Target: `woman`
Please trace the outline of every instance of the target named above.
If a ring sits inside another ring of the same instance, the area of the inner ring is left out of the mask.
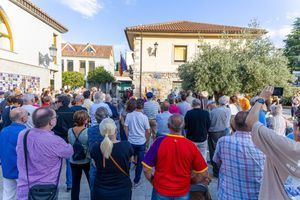
[[[85,174],[88,181],[89,183],[89,179],[90,159],[88,149],[88,134],[86,126],[87,125],[89,121],[89,116],[86,110],[79,110],[81,111],[76,111],[73,118],[75,125],[75,127],[69,129],[68,133],[68,137],[69,143],[73,145],[74,153],[72,157],[70,159],[70,163],[72,171],[72,182],[71,199],[74,200],[79,200],[80,187],[80,183],[83,170]]]
[[[116,126],[113,120],[108,117],[101,122],[99,126],[101,134],[104,138],[100,145],[97,143],[94,144],[91,150],[91,157],[97,169],[97,173],[96,176],[93,190],[92,199],[97,200],[99,199],[104,200],[110,200],[114,199],[123,200],[130,200],[131,198],[132,190],[131,192],[132,184],[129,175],[129,169],[130,167],[129,162],[130,158],[133,154],[133,150],[129,142],[125,141],[118,141],[116,138]]]
[[[175,103],[175,97],[173,95],[169,95],[168,98],[168,100],[170,104],[169,111],[171,114],[176,114],[174,113],[180,114],[180,111],[178,107]]]
[[[234,95],[230,97],[230,101],[229,108],[230,108],[232,117],[234,117],[240,110],[241,112],[241,109],[238,103],[238,99],[237,96]]]
[[[272,116],[268,118],[267,123],[268,128],[272,129],[279,135],[285,136],[287,125],[286,119],[283,117],[282,112],[282,106],[280,105],[271,105],[270,108],[270,113]]]

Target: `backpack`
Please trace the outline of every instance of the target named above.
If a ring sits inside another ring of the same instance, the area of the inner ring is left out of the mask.
[[[76,138],[74,143],[73,146],[74,153],[72,157],[74,161],[77,161],[82,160],[86,158],[86,154],[84,148],[82,144],[79,140],[79,138],[80,134],[86,129],[84,129],[79,133],[77,137],[76,136],[72,128],[72,132],[73,132],[75,138]]]

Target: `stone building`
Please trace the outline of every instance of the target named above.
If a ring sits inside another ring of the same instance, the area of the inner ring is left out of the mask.
[[[134,26],[125,28],[125,33],[130,48],[133,52],[134,58],[134,63],[132,64],[133,72],[133,83],[135,87],[134,94],[137,96],[143,95],[148,91],[154,91],[159,99],[164,99],[173,90],[181,90],[181,81],[178,76],[177,67],[193,59],[201,48],[201,44],[203,42],[218,45],[222,37],[224,37],[224,32],[229,37],[234,38],[238,38],[247,31],[254,37],[265,32],[260,29],[251,29],[243,27],[221,25],[183,21],[176,21],[172,22]],[[142,72],[142,78],[140,82],[140,72]]]

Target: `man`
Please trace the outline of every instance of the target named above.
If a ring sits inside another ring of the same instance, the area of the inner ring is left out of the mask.
[[[82,95],[78,94],[77,94],[74,99],[75,105],[70,108],[75,114],[76,111],[83,110],[87,111],[87,110],[84,106],[83,108],[84,97]]]
[[[18,137],[17,150],[17,165],[19,172],[19,176],[17,190],[18,200],[28,200],[28,189],[32,186],[38,184],[57,184],[56,182],[57,178],[60,174],[60,168],[62,163],[62,159],[70,157],[74,153],[72,145],[68,144],[61,138],[55,135],[51,130],[55,127],[57,119],[55,111],[50,108],[46,107],[42,107],[35,110],[32,117],[34,126],[35,128],[31,129],[28,133],[27,139],[28,159],[28,176],[30,184],[28,186],[28,182],[26,170],[23,140],[24,140],[24,136],[27,131],[23,131]]]
[[[195,98],[193,96],[193,92],[190,90],[187,91],[187,96],[186,100],[192,107],[192,103]]]
[[[158,103],[158,102],[153,100],[153,94],[152,92],[148,92],[146,95],[147,99],[147,102],[145,102],[143,112],[148,118],[150,126],[150,130],[152,138],[155,139],[156,137],[156,125],[157,127],[156,117],[160,111],[160,106]],[[149,139],[151,138],[147,138],[147,147],[149,144]]]
[[[95,118],[95,113],[97,109],[97,108],[102,107],[106,108],[109,114],[109,116],[112,116],[112,112],[108,105],[107,104],[103,102],[105,97],[105,95],[101,92],[96,92],[94,95],[94,103],[91,107],[90,110],[89,114],[90,112],[91,121],[92,125],[98,124],[97,123],[97,122]]]
[[[213,157],[216,146],[219,138],[224,137],[222,136],[228,135],[230,124],[231,112],[227,105],[229,103],[229,99],[227,96],[224,96],[220,97],[219,102],[220,106],[217,108],[213,108],[210,113],[211,125],[209,129],[208,139],[208,143],[210,158],[213,168],[213,175],[218,178],[219,168],[213,160]]]
[[[177,105],[178,109],[179,107],[180,113],[183,116],[185,116],[186,112],[191,109],[191,105],[187,102],[186,101],[187,96],[185,92],[181,92],[180,95],[181,103],[180,101]]]
[[[9,105],[5,107],[5,108],[2,114],[3,126],[3,128],[8,126],[12,123],[9,116],[10,116],[10,111],[15,108],[22,106],[22,98],[21,100],[18,96],[18,98],[15,96],[10,96],[8,100],[8,103]]]
[[[190,140],[195,143],[202,155],[205,160],[206,160],[207,154],[207,143],[208,129],[210,128],[210,124],[211,124],[209,112],[205,110],[201,109],[201,101],[198,99],[194,99],[192,103],[192,105],[193,109],[188,111],[186,114],[184,118],[186,133],[186,137]]]
[[[248,112],[239,112],[234,118],[234,127],[236,131],[232,136],[225,136],[219,139],[217,145],[213,159],[216,164],[220,166],[218,192],[218,199],[258,199],[259,191],[263,174],[263,170],[265,158],[264,154],[255,146],[251,139],[251,133],[245,122]]]
[[[300,125],[299,121],[294,121],[294,131],[296,142],[285,137],[280,136],[273,130],[266,127],[259,122],[259,113],[262,106],[265,102],[272,95],[274,88],[269,86],[263,90],[259,96],[260,97],[256,102],[250,111],[246,120],[247,127],[252,128],[252,141],[266,156],[266,161],[264,167],[264,172],[259,195],[259,200],[270,199],[300,199],[299,185],[300,175],[300,166],[299,162],[300,158],[300,142],[299,144],[300,133],[299,129]]]
[[[12,123],[1,131],[0,136],[0,158],[2,163],[3,185],[3,200],[13,200],[17,199],[17,195],[16,191],[17,187],[18,172],[17,163],[17,158],[16,149],[18,138],[19,133],[26,128],[25,124],[28,118],[28,113],[25,109],[21,108],[16,108],[10,111],[10,118]]]
[[[158,137],[166,135],[170,133],[170,131],[168,127],[168,120],[171,115],[172,117],[172,115],[169,111],[170,103],[168,101],[164,101],[162,104],[161,108],[163,112],[157,115],[156,119],[157,125],[157,132],[156,137]]]
[[[145,176],[153,186],[152,200],[164,199],[168,200],[177,199],[189,199],[189,193],[191,182],[195,183],[200,182],[208,184],[209,180],[208,173],[208,167],[197,147],[189,140],[185,138],[181,134],[184,124],[184,120],[182,116],[178,114],[173,114],[169,119],[168,125],[170,130],[170,134],[157,138],[147,153],[143,162]],[[155,168],[154,177],[152,174],[153,168]]]
[[[88,128],[88,145],[90,149],[92,147],[94,143],[99,143],[99,147],[103,139],[103,137],[100,132],[99,125],[102,121],[104,119],[109,117],[107,109],[103,107],[100,107],[96,110],[95,117],[97,121],[97,124]],[[90,178],[90,184],[91,196],[93,193],[93,189],[96,173],[96,169],[93,163],[91,161],[90,168],[90,173],[89,171]],[[92,197],[91,199],[93,199]]]
[[[93,104],[93,103],[90,98],[91,94],[92,93],[88,90],[87,90],[83,92],[84,102],[82,106],[83,107],[85,107],[89,113],[91,107]]]
[[[137,156],[137,161],[135,170],[134,187],[136,187],[140,184],[140,180],[142,171],[142,165],[141,163],[144,158],[145,151],[146,145],[146,138],[151,136],[150,135],[150,127],[149,122],[147,116],[142,113],[142,111],[144,107],[144,100],[142,99],[138,99],[136,103],[136,110],[132,112],[127,114],[126,119],[124,124],[125,132],[126,135],[128,139],[128,142],[132,145],[134,152],[134,156]]]
[[[56,125],[53,130],[55,134],[59,136],[67,142],[68,142],[68,130],[74,126],[73,115],[74,115],[74,111],[69,108],[70,101],[70,97],[66,94],[62,94],[57,97],[56,106],[57,106],[56,115],[58,116]],[[72,185],[72,176],[70,163],[68,157],[66,160],[66,178],[67,192],[71,191]]]
[[[33,112],[38,108],[34,106],[33,105],[35,101],[34,96],[33,94],[24,94],[22,97],[23,103],[22,108],[26,110],[27,111],[29,115],[27,123],[25,124],[27,128],[33,128],[32,116]]]
[[[111,118],[116,121],[117,120],[119,119],[119,114],[116,107],[112,104],[112,99],[110,95],[111,94],[106,94],[105,99],[105,103],[108,105],[112,112],[112,114]]]

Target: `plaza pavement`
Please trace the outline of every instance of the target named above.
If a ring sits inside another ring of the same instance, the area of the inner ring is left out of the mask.
[[[133,188],[132,200],[151,200],[152,187],[151,185],[146,179],[142,173],[141,181],[141,185],[134,189]],[[65,191],[66,187],[65,182],[65,166],[63,166],[60,182],[59,187],[59,200],[70,200],[71,198],[71,192],[67,192]],[[88,200],[90,199],[90,195],[89,188],[85,175],[82,176],[81,187],[80,196],[80,200]],[[217,179],[213,179],[209,187],[210,188],[210,192],[213,198],[213,200],[216,200],[217,194]],[[0,182],[0,199],[2,199],[2,189],[3,185],[2,181],[2,177],[1,175]],[[131,170],[130,175],[131,173],[131,177],[134,177],[134,170]],[[1,174],[2,176],[2,171],[0,167]]]

